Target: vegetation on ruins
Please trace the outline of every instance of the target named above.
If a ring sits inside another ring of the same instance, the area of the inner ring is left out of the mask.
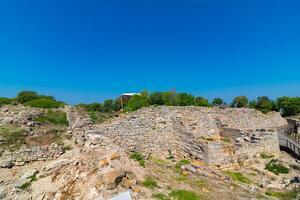
[[[157,187],[157,182],[151,177],[149,176],[148,175],[142,183],[143,186],[147,188],[152,189],[156,187]]]
[[[63,125],[67,126],[68,125],[68,121],[67,118],[66,113],[65,113],[61,111],[56,111],[48,110],[47,112],[40,116],[36,118],[35,117],[35,121],[41,122],[42,123],[59,125]]]
[[[130,156],[130,158],[140,163],[138,164],[143,167],[145,167],[145,161],[144,157],[141,153],[137,152],[133,152]]]
[[[267,163],[265,169],[271,172],[272,172],[277,175],[282,174],[287,174],[289,173],[289,169],[280,163],[279,164],[279,160],[275,159],[273,159]]]
[[[123,102],[123,108],[120,97],[114,100],[112,99],[106,99],[103,103],[79,104],[77,106],[82,108],[89,112],[112,113],[122,111],[122,107],[126,112],[135,111],[143,107],[164,105],[171,106],[199,106],[203,107],[222,106],[228,106],[236,108],[244,108],[242,107],[252,108],[260,111],[263,113],[267,113],[271,111],[278,111],[284,116],[292,116],[300,114],[300,97],[280,97],[275,100],[273,100],[266,96],[261,96],[254,100],[249,101],[249,99],[245,96],[238,96],[234,98],[232,102],[228,105],[220,98],[215,98],[210,102],[207,98],[199,96],[197,97],[188,93],[164,92],[157,92],[149,93],[146,90],[139,95],[134,95],[127,101]],[[10,98],[0,97],[0,106],[12,104],[21,104],[32,107],[41,108],[56,108],[63,107],[66,103],[56,100],[54,97],[50,96],[41,95],[33,91],[22,91],[14,98]],[[96,115],[92,114],[95,120]]]
[[[226,175],[230,177],[235,181],[237,181],[243,183],[250,184],[253,182],[248,178],[244,176],[244,175],[239,172],[230,171],[226,171],[225,174]]]
[[[3,143],[1,144],[1,148],[7,149],[11,151],[14,151],[18,149],[24,144],[25,144],[25,139],[24,130],[17,128],[13,126],[1,126],[0,129],[0,136],[4,138],[5,139]]]
[[[290,191],[285,192],[271,191],[267,191],[265,194],[269,196],[279,198],[277,199],[290,200],[294,200],[296,199],[298,194],[300,193],[300,189],[298,188],[297,190],[296,188]]]
[[[192,191],[184,190],[172,190],[168,195],[161,193],[157,193],[153,195],[154,198],[160,200],[169,200],[173,199],[178,200],[198,200],[202,199],[199,195]]]

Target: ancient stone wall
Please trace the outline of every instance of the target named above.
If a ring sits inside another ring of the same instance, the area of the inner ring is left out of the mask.
[[[5,167],[5,165],[17,166],[34,161],[40,161],[51,160],[57,158],[64,153],[64,150],[62,145],[53,144],[49,146],[40,147],[22,148],[20,150],[13,152],[4,152],[1,158],[0,159],[2,167]]]
[[[258,111],[249,109],[228,109],[192,107],[170,107],[163,106],[159,107],[154,107],[144,108],[136,112],[123,116],[112,121],[99,126],[97,130],[97,134],[111,138],[113,142],[128,150],[132,151],[136,150],[145,153],[153,153],[162,155],[166,155],[171,152],[176,157],[190,157],[214,164],[224,164],[237,159],[245,159],[253,157],[260,152],[269,151],[274,152],[279,151],[276,129],[287,125],[286,120],[281,117],[278,113],[272,113],[265,115]],[[222,135],[226,139],[222,141]]]

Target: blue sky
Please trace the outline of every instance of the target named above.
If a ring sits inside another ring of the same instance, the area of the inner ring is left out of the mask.
[[[273,98],[284,95],[300,96],[300,0],[254,0],[250,1],[236,0],[215,0],[207,1],[197,0],[173,1],[157,0],[153,1],[141,0],[131,1],[111,0],[107,1],[97,0],[53,0],[49,1],[43,0],[24,1],[20,0],[1,0],[0,5],[0,96],[14,96],[20,90],[36,90],[41,93],[53,95],[69,103],[102,101],[107,98],[113,98],[124,92],[135,92],[147,89],[151,91],[163,91],[175,88],[180,92],[187,92],[211,98],[219,96],[229,101],[236,95],[247,95],[251,98],[265,94]]]

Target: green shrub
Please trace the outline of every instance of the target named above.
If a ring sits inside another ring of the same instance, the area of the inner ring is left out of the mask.
[[[41,122],[44,123],[59,125],[63,125],[67,126],[68,124],[68,122],[67,117],[65,113],[61,111],[54,111],[50,110],[45,114],[36,118],[35,121]]]
[[[171,197],[172,197],[177,200],[199,200],[202,198],[194,192],[193,191],[183,190],[176,190],[172,191],[169,195]]]
[[[195,100],[195,105],[198,106],[205,107],[209,107],[210,105],[208,99],[207,99],[203,97],[196,97]]]
[[[233,179],[233,180],[238,181],[242,183],[251,184],[252,182],[252,181],[240,173],[239,172],[227,171],[226,170],[225,174]]]
[[[135,95],[131,97],[128,102],[127,106],[125,108],[126,111],[135,111],[143,107],[145,107],[149,105],[149,103],[147,97],[146,97],[142,95]]]
[[[130,157],[130,158],[135,160],[140,163],[138,164],[143,167],[145,167],[145,163],[144,156],[138,152],[133,152]]]
[[[11,151],[14,151],[18,149],[24,144],[25,144],[25,139],[24,130],[9,126],[4,126],[0,127],[0,134],[4,139],[3,145],[2,143],[1,146],[2,147]]]
[[[142,183],[143,186],[147,188],[153,189],[153,188],[157,187],[157,182],[151,177],[149,176],[148,175]]]
[[[274,173],[274,174],[279,175],[280,173],[283,174],[287,174],[289,173],[289,169],[281,164],[277,162],[279,161],[277,159],[273,159],[269,162],[268,162],[265,168],[267,170]]]
[[[8,105],[12,103],[13,100],[8,98],[2,97],[0,97],[0,107],[4,105]]]
[[[25,102],[24,105],[27,106],[38,108],[57,108],[62,107],[66,104],[65,103],[56,101],[51,99],[45,98],[38,98],[40,99],[36,99]]]
[[[175,170],[178,172],[180,172],[181,166],[185,165],[190,164],[190,161],[185,159],[183,159],[179,161],[175,166]]]

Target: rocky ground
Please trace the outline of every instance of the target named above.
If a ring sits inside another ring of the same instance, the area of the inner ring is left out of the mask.
[[[298,199],[300,166],[298,161],[286,153],[278,151],[273,154],[262,152],[241,161],[237,160],[223,165],[215,164],[209,164],[192,156],[181,156],[175,153],[174,141],[171,137],[177,135],[177,131],[182,130],[188,135],[209,143],[219,142],[232,144],[230,140],[225,140],[220,135],[220,127],[226,127],[246,131],[260,129],[270,129],[284,125],[286,121],[273,112],[266,116],[257,111],[246,109],[217,109],[188,107],[184,108],[170,107],[146,108],[130,114],[123,114],[118,117],[110,119],[101,124],[95,124],[88,114],[70,107],[60,110],[51,111],[20,106],[5,106],[0,109],[0,145],[1,151],[0,168],[0,199],[25,199],[50,200],[85,199],[89,200],[108,199],[158,199],[165,200],[172,199],[176,200],[199,199]],[[66,113],[68,126],[64,121],[62,113]],[[164,152],[159,153],[163,148]]]

